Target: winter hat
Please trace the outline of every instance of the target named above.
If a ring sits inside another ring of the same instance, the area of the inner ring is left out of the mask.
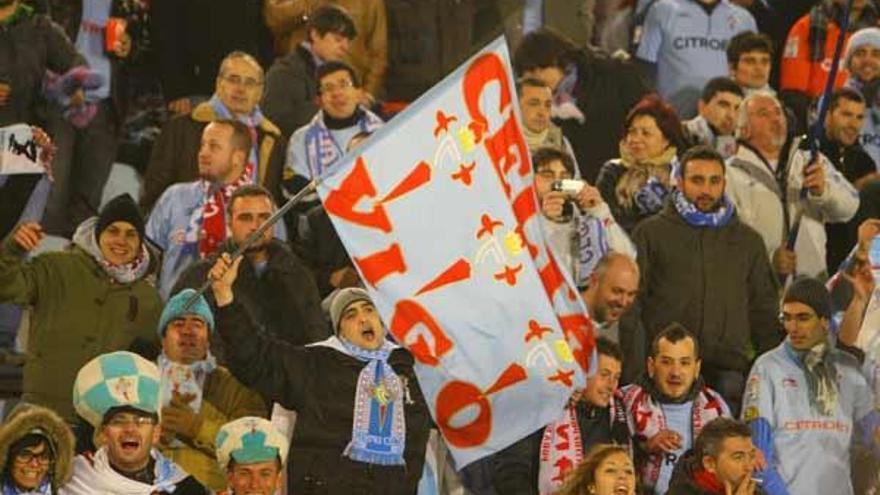
[[[77,413],[97,429],[101,426],[108,411],[115,408],[126,407],[152,414],[158,414],[159,402],[160,374],[155,364],[134,353],[123,351],[119,351],[101,355],[91,360],[79,370],[74,384],[73,403]]]
[[[145,225],[144,220],[137,206],[131,196],[127,193],[123,193],[113,198],[101,209],[95,229],[95,239],[99,240],[100,234],[111,224],[118,221],[124,221],[130,223],[137,231],[142,242],[145,236]]]
[[[848,68],[849,67],[850,59],[854,51],[860,47],[868,45],[878,47],[880,47],[880,28],[874,27],[868,27],[857,31],[849,38],[846,48],[844,58],[845,63],[844,66]]]
[[[783,297],[782,303],[793,302],[799,302],[811,307],[820,318],[830,319],[832,311],[831,300],[830,295],[824,284],[813,278],[807,277],[803,277],[797,279],[791,284]]]
[[[205,322],[208,327],[210,332],[213,333],[215,324],[213,315],[210,307],[203,295],[199,294],[194,289],[188,288],[182,290],[168,300],[162,312],[157,330],[159,337],[163,338],[168,324],[173,320],[188,315],[194,315],[199,317]],[[186,309],[187,304],[195,295],[196,297],[192,304]]]
[[[330,313],[331,321],[334,333],[337,333],[339,329],[339,324],[342,314],[347,307],[351,304],[358,301],[366,301],[373,302],[366,290],[359,288],[351,287],[353,288],[345,288],[340,290],[333,299],[330,306]]]
[[[275,460],[277,456],[281,459],[282,465],[286,463],[288,452],[288,441],[268,420],[258,417],[246,416],[225,424],[221,427],[216,436],[215,440],[217,460],[222,469],[226,469],[231,459],[240,464],[250,464]]]

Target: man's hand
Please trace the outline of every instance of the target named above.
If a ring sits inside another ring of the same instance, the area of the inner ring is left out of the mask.
[[[175,114],[189,114],[192,109],[192,104],[189,98],[184,97],[172,101],[168,103],[168,109]]]
[[[39,156],[39,161],[46,170],[49,175],[50,179],[52,179],[52,165],[57,150],[48,134],[41,128],[37,126],[31,126],[32,135],[35,142],[40,149]]]
[[[347,266],[331,273],[329,280],[330,285],[335,288],[343,288],[354,287],[358,285],[360,281],[357,271],[353,267]]]
[[[795,273],[797,266],[797,258],[795,252],[787,249],[783,246],[781,246],[774,252],[772,262],[775,271],[782,275],[791,275]]]
[[[563,207],[567,198],[566,194],[558,191],[550,191],[544,195],[541,206],[543,214],[550,219],[557,219],[561,217],[563,213]]]
[[[83,88],[78,88],[71,94],[70,101],[70,105],[75,107],[83,105],[85,102],[85,94]]]
[[[740,482],[738,486],[734,487],[733,484],[728,481],[724,480],[725,491],[725,495],[755,495],[756,483],[749,475]]]
[[[161,415],[161,425],[163,430],[169,433],[191,439],[196,437],[199,428],[201,424],[201,418],[190,408],[189,404],[196,397],[192,394],[188,394],[182,395],[174,391],[170,404],[162,408]]]
[[[873,294],[875,285],[874,278],[871,269],[870,264],[861,264],[850,274],[843,272],[842,275],[852,285],[853,291],[853,302],[865,303],[869,302]]]
[[[581,210],[588,210],[604,202],[598,189],[586,183],[584,186],[573,198],[577,203]]]
[[[803,183],[803,187],[807,188],[814,196],[821,196],[824,192],[826,184],[826,180],[824,168],[818,161],[806,167],[804,171],[805,175]]]
[[[233,262],[229,253],[223,253],[215,263],[209,273],[209,277],[216,302],[218,307],[223,307],[232,303],[234,298],[232,287],[237,277],[238,269],[244,256],[240,256]]]
[[[661,431],[651,438],[646,441],[645,448],[647,451],[652,453],[669,452],[675,451],[681,448],[682,444],[681,436],[675,431],[666,429]]]
[[[858,226],[856,257],[863,261],[867,260],[871,244],[874,238],[878,235],[880,235],[880,219],[871,218],[864,221]]]
[[[2,82],[0,85],[0,107],[7,105],[9,102],[11,91],[11,85],[7,82]]]
[[[29,252],[38,246],[45,235],[40,224],[33,222],[20,224],[13,237],[18,246],[26,252]]]
[[[127,32],[123,31],[120,35],[119,39],[116,44],[114,48],[114,53],[117,57],[122,58],[126,58],[130,54],[131,48],[131,37]]]

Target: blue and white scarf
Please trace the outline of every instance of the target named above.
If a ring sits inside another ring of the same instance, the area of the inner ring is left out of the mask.
[[[51,495],[51,484],[50,480],[51,476],[51,472],[49,472],[41,484],[37,488],[29,490],[22,490],[16,487],[15,483],[10,480],[4,480],[2,487],[2,495]]]
[[[353,460],[372,464],[387,465],[405,465],[404,454],[406,431],[404,409],[405,387],[393,369],[387,362],[388,357],[397,346],[386,340],[380,349],[373,351],[365,350],[341,338],[337,338],[343,352],[357,359],[368,363],[359,374],[355,398],[351,440],[342,454]]]
[[[230,112],[218,97],[214,94],[209,101],[210,106],[214,112],[219,118],[226,119],[236,120],[247,126],[251,136],[252,145],[248,160],[252,167],[251,175],[251,179],[254,184],[259,184],[259,138],[257,130],[264,118],[259,106],[255,106],[250,115],[246,116],[236,116]]]
[[[591,215],[577,215],[575,221],[578,244],[575,277],[575,282],[578,287],[585,287],[588,283],[589,278],[598,263],[610,249],[606,228],[601,220]]]
[[[195,397],[187,404],[197,415],[200,411],[203,399],[204,384],[208,375],[216,369],[217,365],[215,357],[208,351],[205,359],[189,365],[173,362],[162,352],[158,358],[157,362],[160,373],[160,383],[159,398],[160,408],[169,405],[175,392],[181,395],[191,395]],[[185,446],[180,440],[174,438],[169,446],[173,448]]]
[[[321,177],[327,169],[341,158],[345,153],[343,147],[335,141],[330,130],[324,122],[324,111],[319,111],[312,120],[306,133],[305,137],[306,155],[310,172],[314,178]],[[372,133],[383,125],[383,121],[373,113],[360,107],[361,116],[357,124],[362,132]]]
[[[701,212],[693,203],[689,201],[679,189],[675,189],[672,193],[672,198],[674,206],[679,213],[688,224],[694,227],[704,227],[715,228],[725,226],[733,216],[734,207],[725,193],[722,197],[722,204],[716,211],[709,213]]]
[[[632,201],[640,213],[648,215],[658,212],[662,207],[664,201],[669,192],[668,187],[652,175],[647,178],[645,183],[636,193]]]

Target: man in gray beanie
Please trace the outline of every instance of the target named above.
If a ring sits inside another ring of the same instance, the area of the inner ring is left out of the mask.
[[[787,334],[785,341],[756,360],[747,382],[743,405],[743,419],[750,424],[755,445],[761,449],[766,459],[766,469],[760,473],[765,492],[801,495],[820,493],[853,494],[850,473],[850,452],[857,428],[877,436],[878,415],[874,408],[874,396],[858,361],[850,354],[837,349],[828,338],[832,312],[830,295],[822,283],[812,278],[801,278],[792,283],[782,298],[780,318]],[[847,311],[843,325],[852,315]]]
[[[866,105],[865,116],[860,139],[861,144],[876,164],[880,163],[880,90],[880,45],[880,28],[874,27],[868,27],[855,32],[848,41],[845,53],[844,64],[850,76],[844,86],[854,89],[862,94]]]

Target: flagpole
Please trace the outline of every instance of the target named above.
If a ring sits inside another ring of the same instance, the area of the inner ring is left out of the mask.
[[[315,192],[317,185],[317,180],[312,180],[302,189],[294,195],[256,230],[247,237],[230,255],[233,262],[244,254],[250,246],[262,238],[263,234],[288,212],[291,208],[300,202],[309,194]],[[212,282],[209,276],[195,294],[188,299],[183,307],[184,311],[188,310],[210,286]]]

